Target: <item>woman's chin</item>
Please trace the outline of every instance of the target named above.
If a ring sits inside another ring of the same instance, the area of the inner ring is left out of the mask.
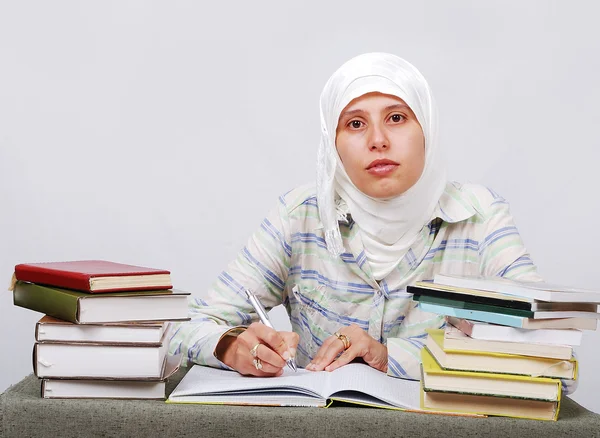
[[[373,184],[363,188],[358,187],[364,194],[372,198],[383,200],[388,199],[394,198],[406,192],[407,188],[402,185],[398,184]]]

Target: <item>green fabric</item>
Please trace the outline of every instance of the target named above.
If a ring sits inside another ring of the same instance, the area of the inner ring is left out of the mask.
[[[600,415],[592,413],[567,397],[563,401],[558,422],[511,419],[507,418],[470,418],[409,413],[371,408],[337,406],[327,409],[313,408],[256,407],[188,405],[172,405],[160,401],[126,400],[52,400],[40,398],[40,381],[31,374],[0,396],[0,437],[126,437],[273,437],[383,437],[391,436],[406,437],[494,437],[499,436],[547,438],[554,437],[600,437]],[[171,378],[167,390],[168,394],[184,374],[185,368]]]

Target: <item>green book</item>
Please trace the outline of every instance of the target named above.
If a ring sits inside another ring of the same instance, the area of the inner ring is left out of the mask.
[[[456,300],[438,296],[420,295],[413,295],[413,300],[425,303],[432,304],[461,309],[482,311],[522,317],[527,318],[534,318],[534,312],[530,310],[518,309],[508,307],[479,303]]]
[[[13,291],[14,304],[18,306],[46,314],[53,317],[78,324],[145,321],[184,320],[188,319],[188,292],[169,290],[134,292],[122,292],[94,294],[17,281]]]

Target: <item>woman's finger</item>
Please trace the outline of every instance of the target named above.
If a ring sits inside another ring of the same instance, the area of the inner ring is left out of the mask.
[[[305,368],[311,370],[315,367],[316,364],[321,362],[326,352],[333,341],[334,340],[330,337],[324,341],[314,357],[312,358],[310,364]]]
[[[280,334],[283,338],[288,346],[291,356],[294,357],[296,356],[297,348],[297,346],[299,342],[299,336],[297,333],[291,332],[279,332]]]
[[[336,336],[332,336],[325,341],[319,350],[316,356],[306,368],[312,371],[320,371],[333,362],[334,360],[340,353],[344,351],[344,345]]]
[[[279,356],[279,359],[273,359],[272,364],[277,366],[281,365],[281,367],[285,366],[285,362],[292,357],[289,347],[280,333],[273,329],[261,323],[254,323],[249,326],[245,333],[249,331],[261,340],[259,341],[266,345]],[[250,348],[254,346],[253,344]]]
[[[340,356],[325,367],[325,371],[332,371],[340,367],[349,363],[356,358],[360,356],[360,348],[357,346],[352,346],[344,351]]]
[[[264,364],[268,364],[279,369],[283,368],[286,363],[282,358],[267,345],[263,343],[259,342],[255,344],[256,348],[254,350],[254,358],[260,359]]]
[[[265,377],[278,376],[284,372],[281,368],[275,367],[267,363],[260,361],[258,367],[258,369],[254,362],[257,359],[253,358],[251,361],[247,361],[238,371],[240,374],[253,376],[260,377]]]

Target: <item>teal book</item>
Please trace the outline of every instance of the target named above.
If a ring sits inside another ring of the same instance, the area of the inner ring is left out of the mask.
[[[413,299],[421,303],[425,303],[469,310],[476,310],[516,316],[528,318],[534,318],[534,312],[530,310],[520,309],[483,303],[462,301],[439,296],[420,295],[416,294],[413,295]]]
[[[558,328],[563,329],[567,328],[583,330],[596,330],[597,324],[597,319],[593,318],[578,317],[564,318],[540,319],[535,319],[499,313],[465,309],[452,307],[424,302],[420,302],[419,307],[422,311],[477,321],[487,322],[495,324],[520,328],[532,329],[551,328]]]

